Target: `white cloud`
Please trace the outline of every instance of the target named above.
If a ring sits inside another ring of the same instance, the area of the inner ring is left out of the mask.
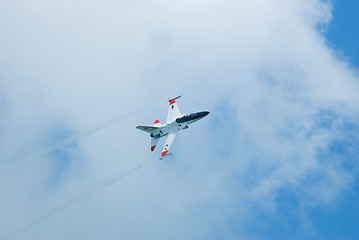
[[[276,199],[280,190],[301,193],[295,196],[305,206],[334,205],[340,193],[349,189],[353,180],[350,170],[342,167],[343,157],[320,158],[317,151],[326,151],[330,143],[346,134],[342,127],[346,122],[355,121],[358,115],[358,76],[326,46],[320,27],[329,23],[331,16],[331,5],[316,0],[298,1],[258,0],[254,1],[184,1],[180,2],[155,0],[150,1],[86,1],[15,1],[3,3],[0,12],[0,29],[4,37],[0,41],[1,133],[1,164],[18,161],[42,150],[48,141],[53,141],[55,132],[66,135],[74,131],[82,131],[95,124],[178,94],[185,94],[178,104],[183,112],[210,110],[209,116],[178,136],[173,147],[175,155],[172,159],[149,166],[97,194],[71,206],[24,233],[27,239],[99,239],[141,239],[145,238],[176,239],[214,238],[218,236],[256,238],[244,226],[253,223],[259,214],[274,211],[278,207]],[[0,236],[6,236],[45,213],[57,204],[62,203],[102,182],[110,176],[124,172],[140,163],[158,157],[149,153],[148,138],[134,128],[138,124],[152,123],[157,118],[164,122],[167,108],[163,105],[125,120],[118,124],[80,141],[78,151],[69,149],[69,157],[65,162],[63,152],[42,157],[1,176],[1,188],[4,196],[1,201]],[[319,120],[323,111],[332,111],[337,118],[328,120],[332,127],[323,127]],[[227,224],[232,218],[236,224]]]

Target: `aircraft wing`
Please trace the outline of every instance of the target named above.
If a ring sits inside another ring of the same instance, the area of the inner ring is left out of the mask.
[[[159,127],[145,126],[137,126],[136,128],[143,131],[150,133],[151,133],[157,129]]]
[[[167,121],[167,123],[170,123],[171,122],[181,115],[181,113],[179,109],[175,100],[175,99],[179,98],[178,97],[174,99],[169,99],[170,104],[168,112]]]
[[[168,156],[173,154],[169,153],[168,152],[168,151],[176,136],[178,132],[178,130],[173,131],[169,132],[167,136],[165,141],[164,146],[160,159],[162,159]]]

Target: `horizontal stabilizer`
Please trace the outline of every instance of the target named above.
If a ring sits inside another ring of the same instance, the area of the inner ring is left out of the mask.
[[[151,147],[151,151],[155,151],[153,150],[157,147],[156,146],[158,143],[160,139],[161,138],[157,138],[153,137],[151,139],[151,144],[150,142]]]
[[[137,126],[136,128],[143,131],[150,133],[154,132],[158,127],[148,126]]]

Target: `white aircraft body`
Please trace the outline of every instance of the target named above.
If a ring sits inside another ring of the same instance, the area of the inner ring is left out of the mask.
[[[173,154],[168,152],[170,147],[179,131],[188,128],[188,125],[201,119],[208,115],[211,112],[205,111],[195,113],[185,114],[181,114],[179,109],[175,100],[182,96],[177,96],[177,97],[169,99],[169,109],[166,123],[162,125],[158,120],[155,121],[153,126],[137,126],[136,128],[146,132],[150,133],[151,141],[151,151],[155,151],[154,150],[161,137],[167,136],[166,137],[164,146],[160,159],[161,160],[165,157],[172,155]]]

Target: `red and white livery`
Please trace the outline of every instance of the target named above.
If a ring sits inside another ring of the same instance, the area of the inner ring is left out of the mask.
[[[166,137],[164,145],[160,158],[161,160],[165,157],[172,155],[169,151],[171,145],[177,134],[180,130],[187,129],[188,125],[201,119],[208,115],[211,112],[205,111],[195,113],[185,114],[181,114],[176,102],[176,100],[182,96],[177,96],[177,97],[169,99],[169,108],[167,118],[167,122],[162,125],[157,119],[152,126],[137,126],[136,128],[146,132],[150,133],[151,141],[151,151],[154,151],[161,137],[167,136]]]

